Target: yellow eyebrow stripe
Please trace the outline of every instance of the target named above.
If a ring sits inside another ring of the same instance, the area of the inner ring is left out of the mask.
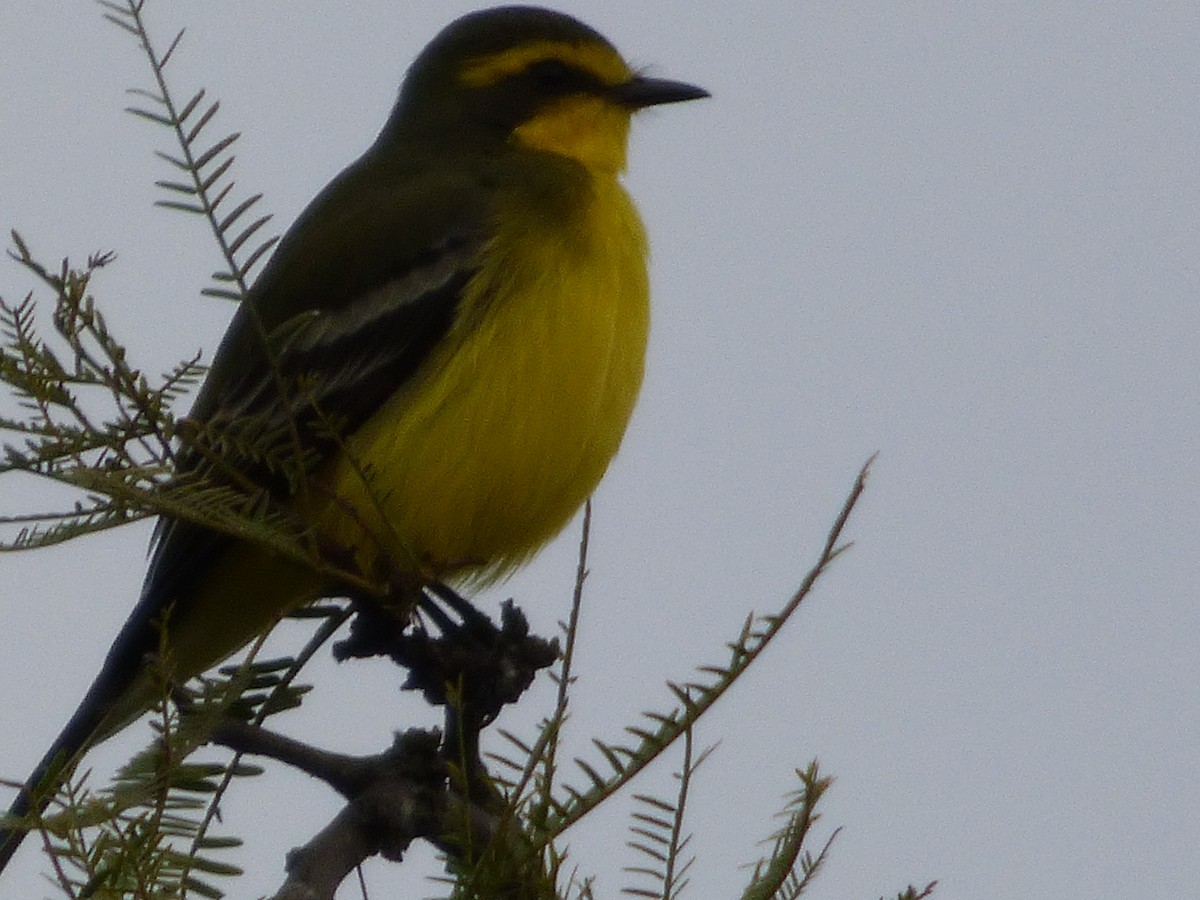
[[[466,87],[484,87],[521,72],[534,62],[553,59],[591,72],[607,84],[618,84],[630,79],[632,71],[614,50],[601,44],[586,44],[541,40],[528,43],[470,61],[459,73],[459,82]]]

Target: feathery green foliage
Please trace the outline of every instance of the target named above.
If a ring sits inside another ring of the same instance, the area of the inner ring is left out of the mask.
[[[204,217],[227,266],[212,275],[218,286],[206,288],[202,293],[239,302],[247,295],[249,273],[279,239],[277,235],[247,247],[272,216],[263,214],[247,222],[246,217],[263,197],[256,193],[230,207],[235,182],[227,178],[235,158],[230,151],[240,136],[236,131],[205,144],[207,130],[220,108],[218,100],[207,104],[205,89],[196,90],[185,103],[178,103],[167,86],[166,71],[185,34],[181,29],[162,54],[156,52],[142,14],[146,0],[127,0],[122,4],[109,0],[97,0],[105,10],[105,18],[134,37],[146,54],[156,85],[151,89],[134,88],[129,92],[147,104],[127,108],[130,113],[172,131],[179,151],[173,152],[158,151],[156,155],[175,169],[183,180],[162,179],[155,183],[170,196],[157,202],[159,206]]]
[[[55,292],[49,338],[39,333],[38,308],[31,295],[14,305],[0,298],[0,380],[8,387],[20,412],[0,417],[0,430],[15,435],[19,443],[5,442],[0,478],[31,476],[73,489],[75,500],[67,510],[0,515],[0,549],[17,550],[45,546],[139,519],[154,512],[154,499],[169,478],[177,423],[170,411],[171,403],[195,384],[204,372],[196,357],[182,362],[153,383],[129,361],[123,344],[112,334],[88,290],[95,274],[114,259],[112,253],[92,256],[83,269],[73,269],[65,259],[56,273],[39,264],[21,237],[14,232],[12,257]]]
[[[622,892],[633,896],[674,900],[681,895],[688,882],[688,872],[696,859],[685,855],[691,836],[684,833],[684,818],[690,785],[695,774],[714,747],[708,749],[694,757],[693,736],[690,727],[684,734],[683,759],[680,770],[675,776],[679,783],[676,799],[666,800],[643,794],[633,796],[639,807],[633,814],[632,837],[628,845],[647,859],[642,865],[627,867],[625,871],[649,881],[648,887],[625,887]]]
[[[802,895],[819,869],[826,861],[830,848],[840,829],[833,832],[815,857],[804,849],[804,843],[818,817],[815,811],[817,804],[832,782],[831,778],[820,776],[817,762],[813,760],[805,770],[796,770],[801,786],[789,797],[787,805],[781,814],[785,820],[784,824],[770,839],[772,846],[770,855],[758,861],[754,866],[751,881],[742,896],[742,900],[794,900]]]
[[[619,744],[595,739],[593,743],[604,760],[606,772],[583,760],[575,760],[589,783],[585,788],[564,787],[565,798],[553,800],[547,823],[547,835],[552,840],[626,784],[698,723],[701,719],[758,658],[808,596],[819,577],[849,545],[840,543],[840,536],[852,509],[865,487],[865,480],[870,464],[870,460],[861,471],[842,510],[829,534],[818,562],[809,572],[798,589],[778,613],[762,616],[749,615],[737,639],[727,645],[731,657],[725,666],[702,666],[699,670],[709,681],[670,682],[667,686],[679,704],[666,713],[643,712],[647,725],[625,727],[637,743]]]

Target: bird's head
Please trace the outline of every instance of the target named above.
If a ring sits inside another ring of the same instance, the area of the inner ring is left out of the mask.
[[[502,7],[469,14],[450,24],[427,46],[411,66],[384,135],[433,142],[453,153],[456,144],[470,149],[512,143],[569,157],[597,171],[618,172],[624,167],[630,116],[641,108],[709,96],[706,90],[686,83],[649,77],[633,71],[613,46],[595,30],[565,14],[534,7]]]

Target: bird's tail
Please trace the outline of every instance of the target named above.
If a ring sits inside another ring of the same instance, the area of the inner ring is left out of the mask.
[[[111,706],[114,686],[111,682],[111,673],[102,671],[89,690],[83,701],[23,785],[8,811],[4,824],[0,826],[0,873],[4,870],[30,830],[36,830],[40,818],[71,774],[81,755],[92,743]]]
[[[140,696],[130,697],[130,688],[145,669],[147,655],[156,645],[158,635],[150,613],[157,605],[154,597],[147,591],[115,640],[99,672],[77,709],[23,785],[0,828],[0,873],[4,869],[30,830],[36,830],[39,820],[87,750],[131,721],[150,705]]]

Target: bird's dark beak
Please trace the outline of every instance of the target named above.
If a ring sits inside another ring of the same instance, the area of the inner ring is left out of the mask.
[[[710,93],[705,89],[687,83],[671,80],[637,76],[612,88],[611,95],[616,102],[635,110],[651,106],[692,100],[709,97]]]

